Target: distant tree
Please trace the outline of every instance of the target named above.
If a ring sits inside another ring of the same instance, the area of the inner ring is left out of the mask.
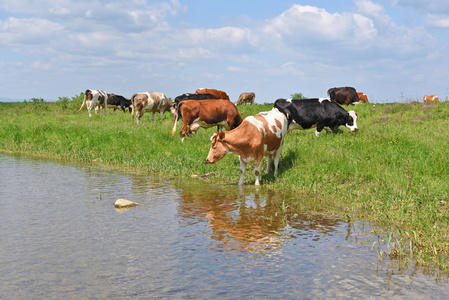
[[[295,93],[290,95],[293,100],[296,100],[304,99],[308,98],[306,97],[301,93]]]

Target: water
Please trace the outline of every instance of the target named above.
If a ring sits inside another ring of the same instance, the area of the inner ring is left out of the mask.
[[[309,203],[305,200],[302,208],[286,217],[279,212],[284,197],[261,188],[258,192],[253,187],[221,186],[206,184],[200,178],[185,182],[173,180],[165,181],[143,174],[135,174],[89,166],[69,165],[47,160],[40,160],[0,154],[0,275],[2,279],[0,290],[0,299],[79,299],[83,298],[108,299],[142,299],[157,298],[174,299],[197,298],[203,299],[282,298],[290,299],[327,298],[446,298],[449,292],[448,281],[407,268],[399,268],[388,259],[380,262],[369,231],[373,226],[362,222],[349,223],[324,216],[316,217],[308,214]],[[119,197],[141,203],[128,211],[116,211],[114,203]]]

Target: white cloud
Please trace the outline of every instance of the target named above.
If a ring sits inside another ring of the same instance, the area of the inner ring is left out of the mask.
[[[182,17],[187,8],[176,0],[148,4],[145,0],[121,1],[80,0],[42,1],[20,0],[3,0],[0,9],[19,13],[0,21],[0,45],[14,53],[14,59],[0,58],[0,64],[8,66],[12,78],[20,77],[13,65],[31,66],[35,71],[62,70],[59,77],[74,76],[78,78],[68,80],[67,86],[89,82],[90,87],[96,84],[106,89],[104,85],[121,86],[130,90],[141,83],[143,78],[151,78],[152,84],[177,90],[179,82],[225,85],[256,85],[265,90],[287,88],[289,84],[299,88],[326,90],[331,86],[357,84],[369,84],[373,79],[387,78],[392,86],[401,75],[415,73],[415,65],[444,58],[447,53],[442,45],[423,26],[409,27],[396,23],[384,6],[375,1],[355,0],[353,8],[345,11],[331,12],[323,8],[295,4],[278,16],[255,22],[245,22],[245,27],[227,23],[212,28],[206,23],[202,26],[186,25]],[[449,18],[444,14],[427,14],[425,20],[427,25],[442,28],[449,28]],[[396,5],[419,7],[419,1],[397,0]],[[274,84],[257,84],[253,83],[269,81],[274,77],[281,82]],[[309,96],[324,96],[320,91]]]
[[[392,4],[401,7],[410,7],[421,13],[432,13],[449,14],[449,2],[446,0],[392,0]]]
[[[448,15],[430,14],[426,14],[424,18],[426,23],[429,27],[433,27],[438,28],[445,29],[449,28],[449,13]]]
[[[44,44],[59,35],[63,31],[64,27],[60,24],[52,22],[47,20],[34,18],[30,19],[20,19],[11,17],[2,22],[0,19],[0,44],[8,45],[20,43],[29,44]]]
[[[51,69],[51,64],[47,63],[42,63],[39,61],[35,61],[37,62],[34,62],[32,66],[33,68],[38,70],[47,71]]]

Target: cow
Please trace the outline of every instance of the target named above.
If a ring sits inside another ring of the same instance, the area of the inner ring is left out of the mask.
[[[366,94],[361,92],[357,92],[358,97],[359,99],[359,103],[369,103],[368,99]]]
[[[155,92],[144,92],[142,93],[138,93],[134,94],[131,98],[132,120],[134,120],[134,113],[136,116],[137,124],[139,124],[141,118],[145,112],[152,112],[152,120],[154,120],[154,114],[159,111],[161,120],[165,111],[171,112],[170,108],[171,108],[172,104],[166,97],[163,93]]]
[[[330,98],[330,100],[334,101],[341,105],[345,104],[346,105],[357,103],[359,102],[359,99],[356,90],[352,87],[341,87],[337,88],[333,87],[335,88],[330,88],[327,92]]]
[[[178,105],[176,116],[177,115],[172,132],[172,137],[174,136],[179,115],[183,120],[183,126],[180,133],[182,143],[186,134],[190,137],[190,132],[197,132],[200,127],[206,129],[215,126],[223,127],[227,130],[231,130],[239,126],[242,121],[242,119],[235,106],[231,101],[222,99],[214,100],[216,99],[209,99],[205,100],[188,100],[180,102]]]
[[[223,158],[226,154],[231,153],[239,155],[241,176],[238,185],[244,185],[244,175],[247,163],[250,163],[256,160],[255,173],[255,185],[259,186],[259,175],[262,161],[264,156],[267,156],[267,163],[266,174],[269,173],[271,162],[274,155],[274,167],[275,165],[274,175],[277,175],[279,161],[285,135],[286,135],[288,126],[288,121],[285,115],[276,108],[274,108],[270,111],[266,112],[262,112],[256,115],[245,118],[241,125],[235,129],[230,131],[214,133],[211,139],[211,147],[208,155],[206,159],[207,162],[213,164]]]
[[[250,103],[252,106],[254,103],[255,97],[255,93],[251,92],[249,93],[244,93],[240,94],[240,95],[235,105],[237,106],[242,105],[248,103]]]
[[[101,107],[104,107],[105,113],[105,117],[107,113],[107,101],[106,101],[108,96],[106,92],[104,91],[87,89],[84,94],[84,99],[82,104],[78,112],[80,112],[85,105],[86,105],[87,109],[88,109],[89,117],[92,117],[91,112],[92,108],[99,108],[98,113],[99,116],[101,112]]]
[[[199,89],[197,89],[195,93],[200,94],[204,94],[208,93],[213,95],[216,97],[214,98],[221,99],[230,100],[228,95],[226,92],[219,90],[215,89],[201,88]]]
[[[120,95],[117,95],[113,93],[111,94],[109,94],[107,99],[107,103],[109,107],[114,107],[114,113],[116,109],[119,108],[123,110],[125,113],[127,108],[130,112],[131,110],[131,101]]]
[[[308,129],[316,127],[316,136],[318,137],[323,129],[326,127],[335,132],[339,126],[344,125],[351,130],[351,132],[358,130],[357,123],[357,114],[353,111],[347,111],[342,107],[336,103],[327,99],[323,99],[313,98],[315,99],[288,100],[280,98],[276,100],[273,106],[285,114],[288,120],[289,130],[298,129]]]
[[[207,93],[202,94],[192,93],[185,93],[181,95],[176,97],[175,97],[172,108],[172,113],[175,114],[176,114],[177,107],[179,103],[179,102],[187,100],[198,100],[213,99],[217,99],[213,94]]]
[[[426,102],[432,102],[439,103],[439,99],[438,96],[432,95],[426,95],[423,97],[423,101]]]

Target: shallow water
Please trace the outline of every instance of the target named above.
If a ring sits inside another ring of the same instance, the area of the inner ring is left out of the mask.
[[[448,282],[412,269],[395,267],[389,259],[380,262],[369,231],[373,226],[363,222],[347,222],[324,217],[314,217],[307,213],[310,204],[306,199],[298,212],[285,217],[279,209],[286,197],[263,189],[257,191],[251,186],[219,186],[205,183],[200,179],[181,182],[176,180],[164,181],[151,176],[89,166],[71,165],[53,161],[0,154],[0,275],[2,279],[0,290],[0,299],[97,298],[117,299],[180,298],[288,298],[445,298],[449,291]],[[137,207],[124,211],[115,210],[114,203],[120,197],[140,203]]]

